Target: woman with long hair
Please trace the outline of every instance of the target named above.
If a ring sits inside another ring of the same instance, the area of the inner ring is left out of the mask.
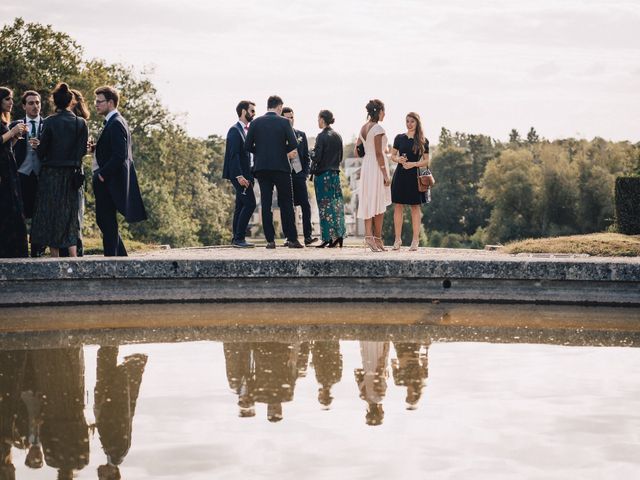
[[[346,232],[344,210],[344,203],[340,181],[340,167],[343,157],[343,144],[341,136],[330,127],[335,121],[332,113],[328,110],[321,110],[318,116],[318,125],[322,130],[317,136],[312,155],[313,160],[312,169],[314,176],[314,184],[319,212],[321,232],[323,242],[315,248],[333,248],[337,246],[342,247],[344,237]]]
[[[403,209],[405,205],[410,205],[413,233],[410,250],[417,250],[421,226],[421,205],[426,202],[425,193],[418,190],[418,184],[419,168],[429,166],[429,143],[424,134],[420,117],[416,112],[411,112],[406,115],[406,122],[407,132],[396,136],[394,142],[391,156],[391,160],[398,164],[394,174],[391,189],[392,202],[394,203],[394,222],[395,238],[393,250],[399,250],[402,244]]]
[[[1,138],[0,153],[0,258],[15,258],[28,256],[27,234],[17,167],[13,151],[13,144],[28,131],[27,124],[19,123],[9,130],[10,114],[13,107],[13,94],[11,90],[5,87],[0,87],[0,134]]]
[[[70,110],[73,95],[66,83],[61,83],[53,90],[53,102],[56,107],[56,112],[45,120],[37,152],[42,163],[32,229],[32,241],[37,244],[49,246],[52,257],[58,257],[60,248],[68,248],[70,257],[77,257],[77,245],[79,233],[79,199],[78,190],[81,186],[76,183],[76,177],[87,149],[88,131],[86,121],[78,117]]]
[[[386,156],[387,137],[384,128],[379,124],[385,118],[385,108],[382,101],[375,99],[366,104],[367,116],[367,122],[362,127],[353,153],[358,156],[358,149],[361,144],[364,148],[364,154],[360,170],[358,216],[364,219],[365,229],[365,246],[376,252],[385,250],[382,240],[383,217],[387,207],[391,202],[389,171]]]

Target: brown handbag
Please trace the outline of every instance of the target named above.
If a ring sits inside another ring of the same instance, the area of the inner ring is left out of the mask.
[[[421,173],[419,168],[417,178],[418,186],[418,192],[427,192],[428,189],[435,184],[435,180],[431,171],[427,168],[424,172]]]

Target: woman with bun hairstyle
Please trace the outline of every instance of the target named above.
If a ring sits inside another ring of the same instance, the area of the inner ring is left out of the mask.
[[[385,118],[385,108],[382,101],[376,99],[370,100],[366,107],[368,118],[367,123],[362,126],[355,148],[355,155],[359,156],[358,149],[359,145],[364,145],[364,154],[360,171],[358,217],[363,218],[365,226],[365,246],[376,252],[385,250],[382,240],[382,231],[383,219],[387,206],[391,204],[391,198],[389,170],[385,153],[387,142],[387,137],[384,128],[379,124]]]
[[[312,154],[313,161],[312,172],[315,176],[314,184],[319,212],[322,242],[317,248],[333,248],[337,246],[342,247],[346,230],[344,212],[344,203],[340,181],[340,165],[343,159],[343,144],[341,136],[330,127],[335,121],[332,113],[328,110],[321,110],[318,116],[318,126],[323,130],[318,134]]]
[[[429,143],[424,135],[420,117],[416,112],[411,112],[406,115],[406,122],[407,132],[396,136],[393,145],[391,160],[398,164],[394,174],[391,186],[391,194],[394,205],[394,224],[395,238],[393,250],[399,250],[402,244],[403,209],[405,205],[409,205],[411,209],[412,226],[413,232],[410,250],[415,251],[418,247],[421,224],[421,204],[426,203],[426,194],[418,190],[418,181],[419,169],[429,165]]]
[[[0,225],[0,258],[16,258],[28,256],[28,249],[27,236],[19,178],[13,150],[13,144],[28,131],[27,125],[22,122],[9,129],[10,113],[13,107],[13,94],[11,90],[5,87],[0,87]]]
[[[51,257],[59,257],[59,248],[68,248],[70,257],[77,256],[77,244],[79,233],[79,221],[78,216],[79,204],[78,185],[75,178],[82,164],[82,160],[87,150],[88,131],[85,119],[77,117],[71,110],[73,95],[66,82],[57,85],[52,94],[56,112],[45,120],[37,152],[42,164],[32,228],[32,242],[50,247]]]

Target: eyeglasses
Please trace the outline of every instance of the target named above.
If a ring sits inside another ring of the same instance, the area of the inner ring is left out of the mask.
[[[107,102],[106,98],[105,100],[100,100],[96,99],[94,103],[97,105],[103,103]]]

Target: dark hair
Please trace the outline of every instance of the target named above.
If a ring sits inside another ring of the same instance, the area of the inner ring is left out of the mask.
[[[294,113],[293,109],[290,107],[283,107],[282,111],[282,115],[284,115],[286,113]]]
[[[326,125],[328,126],[334,123],[335,121],[334,117],[331,111],[327,110],[321,110],[319,113],[319,117],[322,118]]]
[[[241,101],[240,101],[236,107],[236,112],[238,117],[242,116],[241,115],[243,110],[249,111],[248,110],[251,105],[255,106],[255,103],[251,101],[245,100]]]
[[[87,106],[83,96],[81,92],[72,88],[71,92],[73,96],[75,101],[77,102],[73,108],[73,113],[77,116],[85,119],[86,120],[90,118],[90,113]]]
[[[36,96],[39,98],[41,98],[40,94],[37,92],[33,90],[28,90],[24,92],[21,98],[21,101],[22,105],[26,105],[27,101],[27,98],[30,96]]]
[[[67,108],[71,102],[73,97],[71,91],[66,83],[59,83],[55,88],[52,93],[53,101],[57,109],[63,110]]]
[[[94,92],[95,95],[103,95],[107,101],[113,101],[114,107],[118,107],[119,97],[119,92],[114,88],[110,86],[104,86],[97,88]]]
[[[12,92],[9,88],[5,87],[0,87],[0,102],[6,98],[12,96]],[[10,123],[10,112],[0,112],[0,119],[6,123]]]
[[[282,98],[276,95],[275,95],[268,97],[267,104],[267,109],[273,109],[278,107],[283,104],[283,102]]]
[[[425,150],[425,146],[426,140],[423,131],[421,120],[419,114],[414,112],[410,112],[405,116],[413,118],[416,122],[416,128],[414,136],[414,140],[412,149],[414,153],[420,157],[424,154]]]
[[[373,99],[368,102],[366,106],[367,113],[372,122],[376,122],[379,120],[380,112],[385,110],[384,104],[381,100],[377,99]]]

